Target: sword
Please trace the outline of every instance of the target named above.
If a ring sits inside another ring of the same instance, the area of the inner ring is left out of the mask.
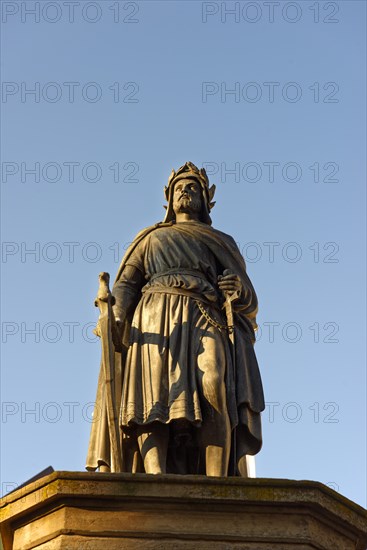
[[[232,363],[233,366],[235,390],[235,397],[236,395],[236,366],[235,343],[234,320],[232,302],[238,297],[237,292],[225,292],[225,297],[226,297],[224,305],[226,316],[228,328],[228,334],[230,343]],[[232,431],[231,442],[232,459],[233,461],[232,466],[233,470],[232,474],[236,476],[237,470],[236,443],[236,427],[234,427]]]
[[[225,291],[224,295],[226,299],[223,306],[225,310],[228,328],[229,337],[232,361],[234,372],[235,394],[236,396],[236,366],[235,333],[233,310],[233,301],[239,298],[241,292],[237,291],[233,292]],[[255,462],[255,458],[250,455],[246,455],[244,464],[241,465],[240,471],[240,475],[246,477],[256,477]],[[238,471],[237,458],[237,452],[236,448],[237,444],[236,439],[237,429],[235,426],[232,432],[232,439],[231,443],[233,476],[236,476]],[[227,275],[229,270],[225,270],[223,275]]]
[[[122,459],[117,409],[115,400],[114,383],[114,374],[115,370],[114,357],[115,349],[112,335],[116,333],[116,323],[112,308],[114,304],[115,300],[110,291],[109,286],[110,277],[108,273],[104,272],[99,274],[99,287],[94,306],[99,307],[100,315],[95,333],[101,337],[102,353],[102,366],[104,375],[106,396],[107,414],[110,444],[111,464],[111,472],[122,472]]]

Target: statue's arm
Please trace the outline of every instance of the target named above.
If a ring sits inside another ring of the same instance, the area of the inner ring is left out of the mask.
[[[127,264],[124,268],[119,277],[113,286],[112,293],[115,299],[115,304],[113,310],[116,322],[118,342],[122,343],[117,345],[117,349],[122,345],[126,350],[129,346],[130,328],[134,312],[141,296],[141,290],[144,285],[145,279],[142,271],[135,266]]]
[[[114,314],[117,321],[123,323],[127,318],[131,317],[140,298],[141,293],[141,289],[144,284],[144,275],[140,269],[133,265],[127,264],[124,269],[119,278],[116,282],[113,287],[112,293],[115,299],[115,304],[113,307]]]
[[[248,309],[246,308],[251,308],[251,310],[257,310],[257,297],[254,289],[252,284],[248,276],[242,282],[242,286],[240,295],[238,300],[234,302],[234,307],[235,311],[242,311]]]
[[[246,270],[246,264],[236,243],[233,238],[228,235],[226,235],[227,240],[232,248],[236,259],[237,267],[233,266],[231,271],[240,277],[241,283],[241,290],[238,298],[233,303],[233,310],[238,319],[242,319],[248,327],[252,340],[256,339],[253,331],[257,329],[256,317],[258,309],[258,299],[254,288]]]
[[[238,312],[248,309],[251,311],[257,310],[257,298],[255,290],[247,273],[245,261],[234,239],[227,234],[226,237],[235,251],[237,258],[238,268],[231,271],[237,276],[240,281],[240,291],[237,301],[236,299],[233,303],[234,310]]]

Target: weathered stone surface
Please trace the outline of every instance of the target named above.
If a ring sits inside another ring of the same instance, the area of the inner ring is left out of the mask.
[[[248,462],[262,447],[261,414],[265,407],[261,378],[254,348],[258,300],[241,253],[233,237],[212,227],[210,213],[214,203],[215,185],[210,185],[205,169],[188,162],[176,171],[172,171],[165,192],[167,202],[165,220],[139,232],[124,254],[111,293],[109,289],[109,274],[102,272],[96,302],[101,312],[95,333],[101,337],[102,352],[100,372],[86,465],[88,471],[164,474],[204,474],[214,476],[240,475],[249,478]]]
[[[194,549],[288,550],[292,549],[349,550],[365,550],[367,546],[367,511],[318,482],[263,479],[219,478],[196,476],[82,473],[74,472],[55,472],[3,498],[1,502],[1,531],[5,550],[110,550],[139,548],[139,550],[176,549],[181,550]]]

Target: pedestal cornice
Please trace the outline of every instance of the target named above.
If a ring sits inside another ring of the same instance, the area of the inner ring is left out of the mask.
[[[125,549],[140,547],[145,549],[166,548],[190,548],[195,540],[195,548],[279,549],[296,549],[316,548],[324,550],[365,550],[367,546],[367,511],[319,482],[275,479],[212,478],[201,476],[87,473],[81,472],[55,472],[4,497],[0,502],[1,533],[5,550],[54,549],[82,549],[84,543],[88,549],[121,548],[121,540]]]

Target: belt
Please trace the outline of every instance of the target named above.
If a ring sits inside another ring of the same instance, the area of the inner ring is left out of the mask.
[[[187,269],[183,268],[175,268],[162,272],[154,274],[149,280],[148,282],[154,281],[155,279],[168,275],[181,275],[179,274],[187,275],[191,275],[202,279],[209,282],[208,280],[200,270]]]

